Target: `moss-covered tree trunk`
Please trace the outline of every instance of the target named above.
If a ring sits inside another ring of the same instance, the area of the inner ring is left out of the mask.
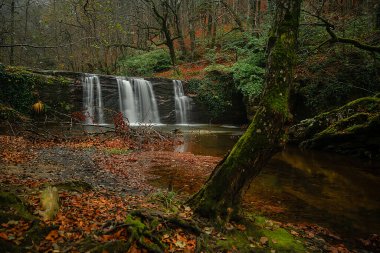
[[[216,167],[206,183],[188,202],[198,214],[212,218],[219,217],[223,218],[239,213],[242,196],[246,191],[254,177],[259,173],[268,161],[284,145],[286,134],[286,128],[291,117],[289,110],[289,92],[294,78],[293,71],[295,60],[301,0],[277,0],[273,27],[269,36],[267,62],[266,85],[262,98],[260,107],[246,132],[239,140],[232,150]]]

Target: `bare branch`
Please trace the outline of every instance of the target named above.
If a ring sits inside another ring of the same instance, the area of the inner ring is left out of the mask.
[[[371,52],[380,53],[380,46],[374,46],[363,43],[353,39],[340,37],[334,32],[335,26],[321,16],[314,14],[305,10],[302,11],[314,17],[323,22],[324,25],[327,32],[330,36],[330,37],[331,38],[324,42],[320,45],[317,47],[319,48],[324,45],[329,43],[332,44],[336,43],[349,44],[357,48]]]

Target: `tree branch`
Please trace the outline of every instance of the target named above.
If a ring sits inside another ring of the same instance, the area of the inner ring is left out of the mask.
[[[116,44],[110,44],[105,46],[108,48],[114,47],[125,48],[129,48],[145,51],[149,51],[148,49],[137,46],[135,46],[127,44],[119,43],[114,43]]]
[[[335,26],[325,19],[318,15],[316,15],[312,13],[305,10],[302,11],[314,17],[323,22],[323,26],[324,25],[327,32],[330,36],[330,39],[327,40],[317,47],[319,48],[324,45],[328,43],[332,44],[336,43],[349,44],[357,48],[371,52],[380,53],[380,46],[374,46],[363,43],[353,39],[340,37],[334,33]]]
[[[21,47],[38,48],[53,48],[64,47],[62,46],[41,46],[37,45],[23,44],[11,44],[13,45],[7,44],[3,44],[5,45],[0,45],[0,47],[5,48]]]

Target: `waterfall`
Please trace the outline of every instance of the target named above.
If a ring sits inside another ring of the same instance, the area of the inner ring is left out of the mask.
[[[119,78],[117,78],[118,89],[119,97],[119,105],[120,111],[123,115],[124,118],[128,119],[129,122],[137,122],[137,115],[135,106],[135,102],[133,90],[131,83],[129,81]]]
[[[190,103],[191,99],[187,96],[185,96],[182,83],[180,80],[173,80],[174,89],[175,97],[175,105],[176,119],[177,123],[184,124],[188,124],[188,119],[190,107]]]
[[[160,123],[158,108],[153,89],[151,82],[143,79],[131,79],[131,81],[128,81],[122,78],[117,78],[118,87],[119,95],[119,102],[120,110],[125,118],[127,118],[130,123]]]
[[[84,81],[83,88],[83,94],[84,108],[86,119],[85,124],[93,124],[97,121],[97,124],[104,124],[104,119],[103,104],[101,86],[100,81],[98,76],[86,74]]]

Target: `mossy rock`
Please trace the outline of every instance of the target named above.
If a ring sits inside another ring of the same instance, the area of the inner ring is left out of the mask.
[[[365,97],[353,101],[337,109],[319,115],[311,119],[307,119],[292,127],[289,132],[289,142],[299,144],[302,148],[311,149],[316,149],[333,151],[339,153],[370,158],[375,159],[380,158],[380,133],[378,130],[380,126],[380,98],[376,97]]]
[[[8,107],[12,108],[18,112],[31,116],[37,116],[32,110],[32,105],[41,99],[46,105],[45,109],[52,108],[55,110],[60,110],[65,112],[65,108],[71,109],[71,104],[69,100],[69,95],[63,93],[69,93],[70,89],[68,85],[73,83],[73,80],[59,76],[53,76],[36,73],[29,69],[23,67],[13,66],[3,66],[0,69],[0,101]],[[59,92],[59,100],[55,97],[50,97],[46,94],[52,91]],[[7,109],[7,113],[4,117],[16,116]]]
[[[29,221],[36,220],[37,218],[30,213],[23,202],[19,197],[12,193],[6,192],[0,192],[0,223],[6,223],[11,220],[16,220],[23,219]]]
[[[29,120],[29,118],[25,115],[6,105],[0,103],[0,122],[4,121],[15,122],[24,122]]]

